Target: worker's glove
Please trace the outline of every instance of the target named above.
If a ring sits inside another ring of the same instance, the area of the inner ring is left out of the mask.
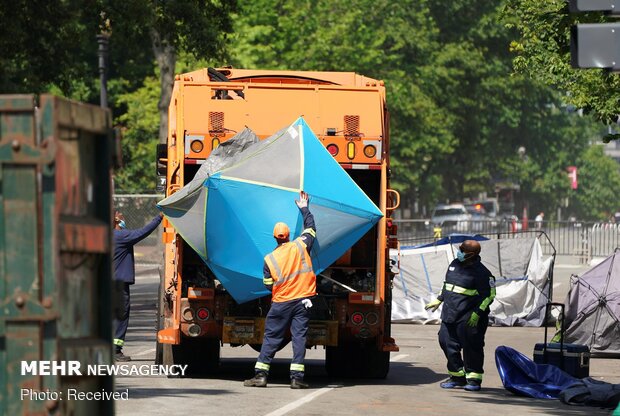
[[[297,205],[299,209],[306,208],[308,207],[309,201],[309,197],[307,193],[303,191],[300,191],[300,195],[299,200],[294,201]]]
[[[425,305],[425,309],[434,312],[438,309],[442,302],[441,300],[437,299],[436,299]]]
[[[313,305],[310,299],[304,299],[303,298],[302,303],[306,309],[310,309]]]
[[[470,327],[476,327],[478,323],[479,319],[479,317],[478,313],[474,311],[471,315],[467,322],[467,325]]]

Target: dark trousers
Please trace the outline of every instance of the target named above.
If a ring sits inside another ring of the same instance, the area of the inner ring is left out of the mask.
[[[473,378],[480,379],[483,373],[484,355],[484,341],[486,330],[488,326],[488,317],[482,315],[476,327],[469,327],[467,324],[467,319],[457,323],[446,323],[442,322],[439,332],[439,342],[448,362],[447,368],[451,375],[455,375],[463,371],[468,378]]]
[[[263,372],[268,373],[268,368],[274,357],[276,352],[282,345],[287,328],[290,328],[292,340],[293,354],[293,358],[291,362],[290,373],[291,379],[303,379],[304,373],[304,362],[306,350],[306,341],[309,319],[309,310],[305,308],[302,303],[302,299],[297,299],[292,301],[272,304],[266,318],[262,348],[258,358],[256,369],[256,373]]]
[[[124,345],[127,330],[129,321],[130,309],[130,283],[120,283],[119,297],[120,295],[119,304],[119,314],[114,320],[114,329],[115,333],[114,338],[114,343],[116,347],[116,351],[120,351]]]

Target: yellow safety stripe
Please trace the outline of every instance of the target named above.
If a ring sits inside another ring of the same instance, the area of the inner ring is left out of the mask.
[[[316,233],[314,229],[310,228],[308,228],[303,230],[302,234],[309,234],[313,237],[316,237]]]
[[[490,278],[490,285],[491,289],[490,291],[490,295],[484,299],[479,307],[480,311],[485,311],[487,308],[493,301],[496,295],[495,280],[495,279],[492,275]]]
[[[450,376],[461,377],[465,376],[465,373],[463,369],[462,369],[457,372],[448,371],[448,372]]]
[[[278,281],[275,282],[275,286],[277,286],[304,273],[312,272],[312,267],[307,265],[306,259],[304,251],[303,253],[304,248],[301,243],[297,239],[292,242],[295,243],[297,247],[300,251],[302,265],[301,269],[285,277],[283,277],[281,272],[277,265],[274,267],[278,276]],[[271,261],[275,264],[275,258]]]
[[[444,284],[444,288],[445,290],[459,294],[462,294],[468,296],[475,296],[479,294],[479,292],[475,289],[469,289],[458,286],[453,284],[445,283]]]
[[[117,346],[122,346],[120,347],[124,346],[124,340],[118,339],[114,339],[113,342],[113,344]]]
[[[254,368],[258,370],[269,371],[270,367],[270,364],[268,364],[257,362]]]
[[[279,280],[282,280],[282,273],[277,262],[273,253],[268,254],[268,258],[272,266],[275,270],[276,274],[276,278]]]
[[[269,277],[271,278],[263,278],[263,281],[264,285],[273,285],[273,278]]]
[[[483,377],[483,374],[481,373],[470,372],[466,373],[466,379],[472,379],[481,381]]]
[[[305,367],[304,364],[295,364],[291,363],[290,367],[290,371],[298,371],[302,372],[305,371]]]

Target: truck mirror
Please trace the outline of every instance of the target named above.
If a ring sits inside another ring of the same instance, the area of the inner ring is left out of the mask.
[[[117,170],[121,169],[123,165],[122,160],[122,151],[121,142],[122,136],[120,128],[114,128],[111,132],[110,140],[111,142],[111,162],[113,170],[117,171]]]
[[[166,176],[167,172],[167,163],[168,149],[167,144],[163,143],[157,144],[156,157],[156,172],[157,176]]]

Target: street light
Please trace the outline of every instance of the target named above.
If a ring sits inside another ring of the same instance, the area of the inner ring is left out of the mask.
[[[101,18],[103,22],[101,26],[101,32],[96,36],[98,44],[98,65],[100,80],[100,105],[103,109],[108,107],[107,92],[107,77],[108,55],[108,51],[109,39],[111,34],[110,23],[109,19],[105,19],[105,13],[101,12]]]

